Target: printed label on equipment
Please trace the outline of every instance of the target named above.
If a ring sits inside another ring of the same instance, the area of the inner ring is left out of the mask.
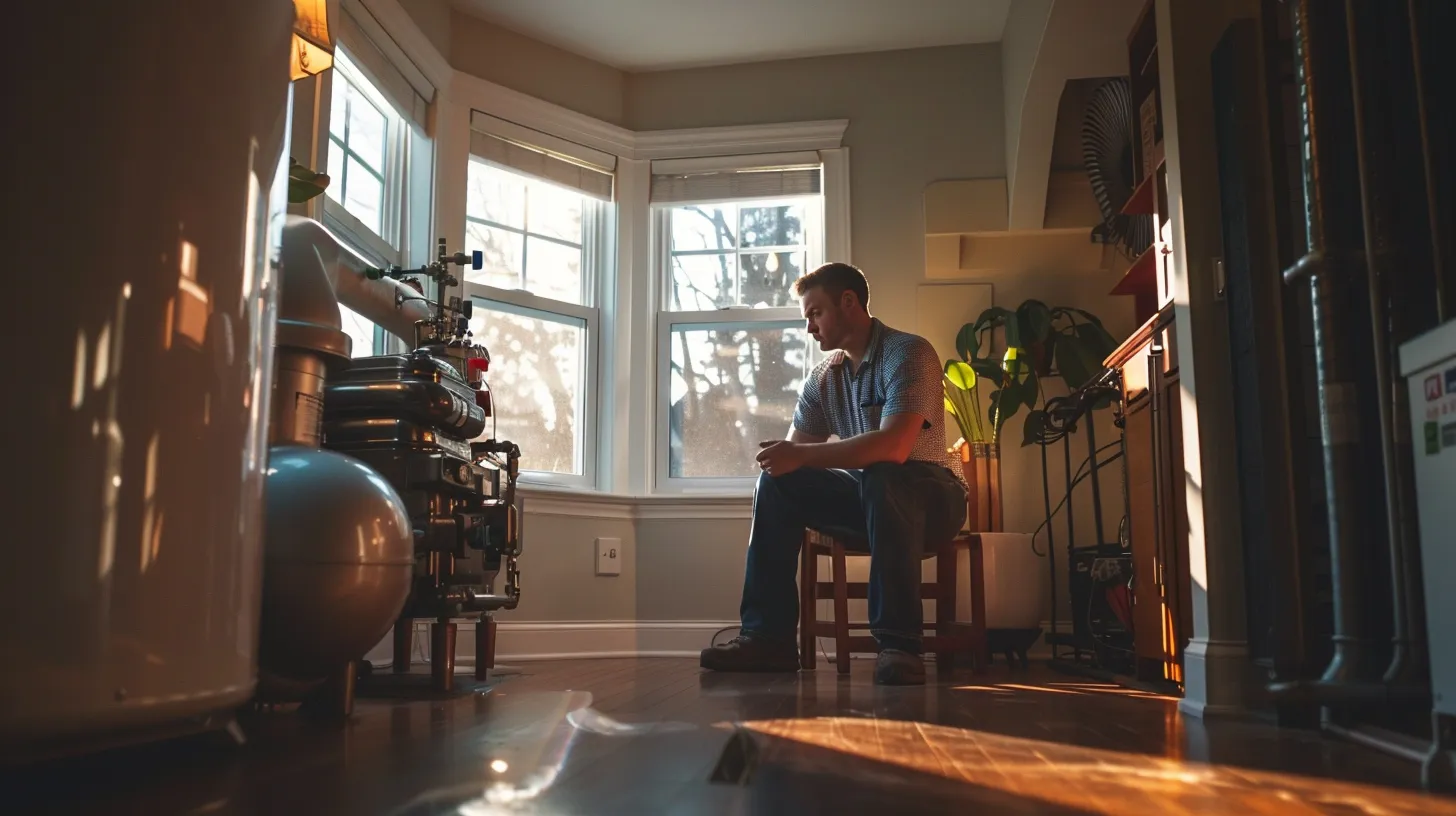
[[[322,430],[322,399],[317,396],[301,392],[296,392],[295,401],[295,421],[300,437],[298,441],[308,443],[315,447],[321,446]]]
[[[1438,400],[1443,394],[1440,374],[1433,374],[1426,378],[1424,382],[1426,399],[1428,402]]]
[[[1441,447],[1441,437],[1438,423],[1433,421],[1424,422],[1425,454],[1429,456],[1439,454]]]
[[[1456,422],[1444,424],[1441,431],[1442,443],[1443,448],[1456,448]]]

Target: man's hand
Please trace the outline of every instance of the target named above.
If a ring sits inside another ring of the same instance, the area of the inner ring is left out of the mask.
[[[797,443],[785,440],[760,442],[760,452],[756,458],[761,469],[772,476],[781,476],[801,468],[804,464],[805,450]]]

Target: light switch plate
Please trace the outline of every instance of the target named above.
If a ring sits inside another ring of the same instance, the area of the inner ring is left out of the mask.
[[[596,575],[620,575],[621,569],[621,558],[622,550],[620,538],[597,538],[595,542],[596,552]]]

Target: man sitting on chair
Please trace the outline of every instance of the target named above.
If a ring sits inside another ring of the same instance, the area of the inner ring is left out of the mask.
[[[932,345],[922,337],[890,328],[869,314],[868,283],[860,270],[848,264],[830,262],[795,282],[808,333],[828,355],[806,378],[786,441],[762,442],[741,608],[741,636],[701,652],[701,667],[721,671],[794,671],[798,669],[796,568],[806,527],[866,542],[871,556],[868,587],[869,624],[880,651],[874,679],[883,684],[922,684],[925,678],[922,650],[921,558],[926,546],[951,539],[965,522],[967,495],[946,447],[941,363]]]

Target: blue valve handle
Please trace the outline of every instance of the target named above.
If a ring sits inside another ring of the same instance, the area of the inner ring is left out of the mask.
[[[483,250],[473,250],[471,256],[471,266],[472,270],[481,270],[483,266]]]

